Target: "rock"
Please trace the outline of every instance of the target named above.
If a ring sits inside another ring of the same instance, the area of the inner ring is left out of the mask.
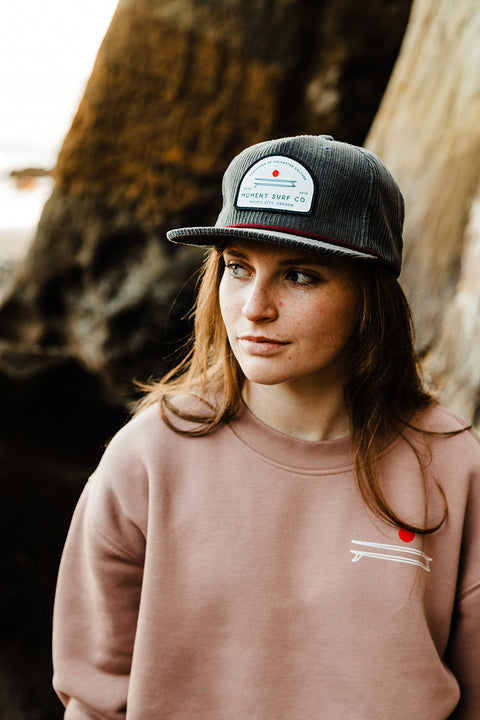
[[[309,64],[311,73],[304,87],[306,115],[299,125],[313,128],[313,132],[325,132],[339,139],[358,144],[363,144],[389,79],[392,68],[396,60],[407,22],[412,2],[373,0],[367,3],[356,3],[349,0],[336,0],[323,3],[321,24],[312,30],[316,37],[310,40],[316,49],[313,57]]]
[[[168,360],[178,343],[184,340],[190,329],[185,317],[191,308],[195,272],[201,263],[202,251],[163,243],[154,232],[147,233],[130,213],[107,211],[89,197],[78,198],[56,191],[48,202],[42,217],[37,237],[24,267],[20,269],[13,292],[7,296],[0,314],[0,334],[20,343],[47,348],[61,348],[75,357],[88,369],[119,390],[133,392],[132,378],[145,379],[151,374],[160,375],[167,371]]]
[[[166,229],[187,224],[211,224],[220,210],[220,178],[231,157],[248,144],[280,134],[302,132],[331,133],[344,139],[361,142],[382,94],[406,24],[410,2],[370,3],[367,10],[347,1],[279,0],[274,4],[261,0],[252,7],[242,1],[184,0],[122,0],[101,48],[83,99],[57,160],[55,191],[45,207],[34,244],[0,310],[0,337],[50,348],[61,347],[116,388],[132,390],[132,380],[163,374],[171,362],[171,352],[190,330],[185,317],[192,304],[194,283],[188,280],[201,263],[201,252],[168,244],[165,238]]]
[[[26,347],[2,341],[0,345],[0,391],[2,398],[0,446],[1,487],[0,520],[0,542],[2,549],[0,606],[2,649],[0,660],[0,716],[7,719],[52,720],[61,717],[61,705],[51,689],[51,660],[50,641],[54,588],[60,556],[73,509],[84,483],[96,465],[107,441],[126,419],[123,401],[106,392],[103,384],[65,352]]]

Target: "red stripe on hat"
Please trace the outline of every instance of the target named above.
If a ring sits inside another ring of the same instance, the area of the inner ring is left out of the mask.
[[[236,228],[269,230],[298,236],[316,240],[324,240],[336,245],[345,247],[359,252],[371,254],[380,257],[379,253],[373,250],[361,247],[322,235],[312,233],[308,233],[293,229],[267,225],[255,224],[235,224],[231,225],[226,225],[225,228]]]

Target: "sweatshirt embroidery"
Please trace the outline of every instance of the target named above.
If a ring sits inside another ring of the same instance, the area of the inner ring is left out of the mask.
[[[408,548],[401,546],[354,540],[350,543],[365,548],[374,548],[376,552],[358,548],[351,549],[350,552],[354,554],[351,562],[357,562],[363,557],[373,558],[416,565],[428,572],[430,572],[429,564],[433,559],[420,550],[413,548]],[[380,550],[389,551],[391,552],[379,552]],[[398,554],[390,554],[392,552]]]

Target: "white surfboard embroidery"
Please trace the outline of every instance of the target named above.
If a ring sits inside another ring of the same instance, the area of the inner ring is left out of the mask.
[[[286,187],[295,188],[297,181],[295,180],[278,180],[274,178],[271,179],[267,178],[255,178],[255,187],[261,186],[276,187]]]
[[[404,546],[375,543],[362,541],[352,540],[351,543],[358,546],[362,546],[362,548],[372,548],[376,550],[382,550],[388,552],[376,552],[359,548],[351,549],[350,552],[354,554],[351,562],[357,562],[363,557],[368,557],[416,565],[430,573],[430,563],[433,559],[417,548],[408,548]],[[392,552],[399,554],[391,554]]]

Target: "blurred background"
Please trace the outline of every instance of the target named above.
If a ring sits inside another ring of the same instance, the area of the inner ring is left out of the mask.
[[[480,423],[480,285],[480,8],[475,0],[372,0],[365,6],[352,0],[133,0],[43,0],[17,0],[0,7],[0,428],[1,536],[0,717],[10,720],[55,720],[63,711],[51,688],[50,634],[55,578],[65,536],[76,500],[109,439],[126,420],[138,393],[135,382],[163,375],[190,330],[188,314],[192,305],[195,274],[203,259],[201,250],[168,244],[164,232],[174,226],[213,223],[219,210],[221,175],[231,158],[247,145],[269,138],[302,133],[325,134],[368,147],[381,156],[399,182],[406,200],[405,257],[401,280],[414,310],[418,346],[428,381],[436,386],[440,399],[478,427]]]
[[[46,0],[40,4],[27,0],[16,0],[16,3],[4,3],[0,8],[0,92],[2,99],[2,110],[0,114],[0,262],[4,265],[23,257],[34,237],[41,210],[53,187],[53,178],[48,174],[55,166],[58,152],[75,114],[93,66],[97,52],[115,10],[118,0],[86,0],[80,4],[61,0]],[[36,171],[29,175],[28,169]]]

